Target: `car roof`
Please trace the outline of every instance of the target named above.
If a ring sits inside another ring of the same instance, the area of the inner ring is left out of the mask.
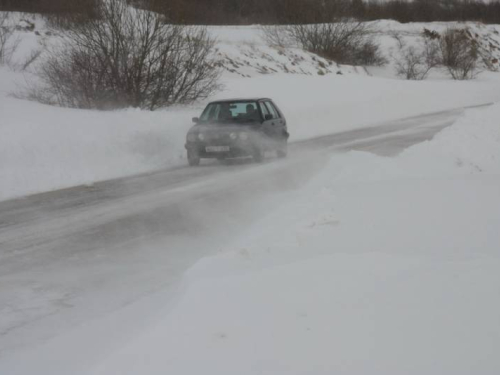
[[[272,99],[263,97],[260,97],[256,98],[235,98],[220,100],[214,101],[209,104],[215,103],[219,103],[238,102],[250,102],[264,100],[268,100],[272,101]]]

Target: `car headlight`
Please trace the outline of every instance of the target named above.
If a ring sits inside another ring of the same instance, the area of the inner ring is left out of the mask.
[[[236,140],[238,137],[239,136],[235,133],[231,133],[230,136],[230,137],[232,140]]]
[[[248,138],[248,134],[244,132],[241,132],[239,135],[240,139],[243,140],[247,140]]]
[[[199,133],[198,135],[198,139],[202,141],[206,138],[205,137],[203,133]]]
[[[187,140],[190,142],[195,142],[197,139],[197,135],[193,133],[191,133],[187,135]]]

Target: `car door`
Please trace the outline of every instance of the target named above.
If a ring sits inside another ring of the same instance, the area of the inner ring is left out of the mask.
[[[271,124],[271,130],[270,132],[273,139],[278,142],[288,138],[288,135],[286,127],[286,121],[277,108],[274,103],[270,100],[265,100],[265,104],[268,110],[272,117]]]
[[[264,133],[265,137],[264,143],[266,148],[270,148],[270,141],[275,138],[274,129],[274,124],[273,126],[274,120],[270,112],[264,101],[260,101],[259,106],[262,116],[263,120],[262,127],[262,132]]]

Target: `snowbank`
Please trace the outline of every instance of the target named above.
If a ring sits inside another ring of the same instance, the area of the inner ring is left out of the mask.
[[[422,50],[423,46],[422,34],[425,29],[442,34],[449,28],[457,28],[461,29],[466,28],[469,30],[471,39],[476,42],[480,55],[488,62],[488,67],[485,66],[484,61],[479,62],[480,70],[489,70],[498,71],[500,68],[500,25],[485,25],[480,23],[470,22],[443,22],[421,23],[410,23],[402,24],[396,21],[383,20],[372,22],[373,26],[377,31],[376,39],[388,61],[387,65],[383,67],[372,67],[368,68],[369,72],[374,75],[386,77],[397,77],[395,61],[401,59],[401,54],[399,50],[398,43],[394,36],[397,35],[406,46],[414,46],[417,50]],[[445,69],[434,68],[430,73],[430,79],[451,79]]]
[[[188,108],[181,108],[155,112],[132,110],[101,112],[54,108],[11,98],[0,96],[0,200],[41,192],[162,169],[172,166],[185,164],[184,137],[191,124],[190,119],[201,112],[204,103]],[[273,97],[287,116],[293,141],[371,125],[408,116],[473,104],[479,104],[500,99],[497,82],[408,82],[352,75],[319,77],[279,74],[256,77],[250,80],[241,78],[225,79],[226,90],[216,98],[264,96]]]
[[[111,112],[101,112],[55,108],[8,98],[0,98],[0,200],[61,188],[73,186],[161,169],[184,162],[184,137],[190,125],[189,119],[197,113],[196,109],[180,110],[172,110],[167,113],[130,110]]]
[[[46,191],[159,170],[169,167],[186,164],[184,152],[184,139],[192,117],[198,115],[206,103],[152,113],[145,111],[128,110],[112,112],[99,112],[54,108],[12,98],[8,94],[15,92],[29,75],[0,66],[0,201]],[[266,96],[275,99],[287,116],[293,141],[360,127],[376,125],[381,122],[424,113],[500,100],[497,75],[489,74],[479,81],[469,82],[436,81],[410,82],[366,76],[365,70],[348,67],[331,66],[317,56],[293,49],[282,51],[265,46],[258,27],[214,27],[210,30],[218,39],[218,53],[226,58],[227,71],[222,79],[226,89],[213,98]],[[33,50],[57,37],[48,32],[40,19],[34,16],[29,19],[36,25],[34,30],[18,31],[22,43],[14,63],[20,64]],[[322,66],[328,66],[333,74],[339,69],[344,75],[329,74],[323,77],[316,73]],[[394,24],[384,21],[382,28],[390,29]],[[12,20],[16,22],[25,16],[18,14]],[[412,25],[408,26],[419,30],[423,25]]]
[[[101,365],[95,374],[246,374],[402,374],[492,374],[500,371],[500,361],[496,353],[500,343],[500,304],[498,297],[500,262],[498,248],[500,241],[500,128],[498,124],[500,104],[488,109],[469,111],[461,121],[429,142],[415,146],[393,159],[356,152],[333,157],[323,172],[302,191],[288,193],[290,204],[251,228],[246,239],[234,244],[230,253],[202,260],[186,276],[187,290],[163,321]]]

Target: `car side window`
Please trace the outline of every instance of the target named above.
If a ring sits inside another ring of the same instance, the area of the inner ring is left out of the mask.
[[[259,102],[259,103],[264,119],[267,117],[265,116],[270,114],[269,109],[268,111],[266,104],[265,106],[264,102]]]
[[[270,113],[273,117],[273,119],[279,119],[280,117],[279,113],[276,109],[272,102],[268,101],[265,102],[265,103],[268,108]]]

